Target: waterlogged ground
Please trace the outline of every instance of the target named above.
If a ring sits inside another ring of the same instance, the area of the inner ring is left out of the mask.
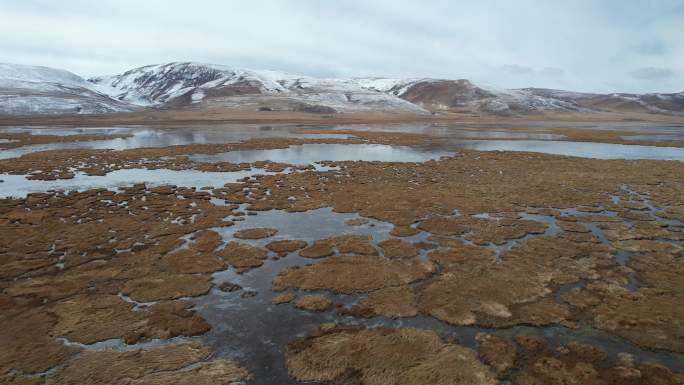
[[[3,232],[0,249],[0,383],[55,384],[87,383],[406,384],[684,384],[684,158],[677,126],[648,128],[635,123],[600,127],[445,127],[441,126],[341,127],[215,127],[172,129],[136,128],[7,128],[0,130],[0,221]]]

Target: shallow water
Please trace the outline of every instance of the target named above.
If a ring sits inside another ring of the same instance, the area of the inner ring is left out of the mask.
[[[621,138],[627,140],[640,141],[662,141],[666,142],[671,141],[684,141],[684,135],[670,134],[655,134],[651,135],[636,135],[624,136]]]
[[[141,127],[83,128],[40,128],[30,127],[24,128],[18,127],[0,128],[0,132],[17,133],[29,133],[35,135],[53,135],[66,136],[82,134],[130,134],[132,137],[89,141],[31,145],[5,150],[0,150],[0,159],[14,158],[26,154],[40,151],[64,149],[105,149],[122,150],[136,148],[154,148],[193,144],[209,144],[232,143],[254,138],[277,137],[322,138],[331,138],[344,139],[350,137],[346,135],[336,134],[297,134],[295,126],[281,126],[275,127],[242,125],[244,126],[217,126],[192,127],[168,129]]]
[[[317,263],[321,261],[299,257],[296,252],[283,258],[266,260],[264,266],[242,274],[230,269],[214,274],[215,286],[208,295],[193,299],[197,310],[213,327],[205,336],[193,338],[212,346],[217,356],[235,358],[255,375],[254,384],[300,384],[288,376],[284,361],[284,352],[288,342],[322,323],[331,322],[372,327],[414,327],[433,330],[445,337],[453,337],[465,346],[478,349],[474,336],[480,332],[490,332],[508,338],[521,334],[545,336],[553,346],[575,341],[597,344],[607,350],[610,355],[623,351],[635,354],[638,360],[655,360],[677,370],[684,370],[682,355],[643,350],[622,339],[586,326],[576,330],[558,326],[536,328],[523,326],[500,329],[453,326],[426,315],[395,320],[378,317],[364,319],[337,315],[334,309],[319,314],[295,309],[292,304],[272,305],[271,281],[284,267]],[[92,188],[115,188],[136,183],[152,185],[172,184],[184,187],[220,186],[254,174],[270,174],[261,169],[232,172],[215,172],[131,169],[114,171],[104,176],[88,176],[80,172],[71,180],[43,181],[27,180],[25,176],[0,174],[0,197],[23,196],[32,191],[63,190],[84,190]],[[279,239],[300,239],[308,242],[346,233],[373,235],[373,245],[388,237],[393,225],[375,220],[360,226],[345,226],[345,220],[360,218],[357,214],[333,212],[329,207],[300,213],[290,213],[275,210],[255,212],[239,217],[234,226],[214,228],[229,243],[237,230],[255,227],[271,227],[280,230],[274,237],[260,240],[236,240],[245,243],[261,246]],[[249,162],[264,160],[297,164],[306,164],[327,160],[340,161],[351,160],[419,162],[437,158],[450,152],[398,146],[374,145],[307,144],[283,149],[238,151],[206,156],[195,155],[192,159],[208,161]],[[463,148],[491,151],[496,150],[529,151],[610,159],[670,159],[684,160],[684,149],[656,147],[555,141],[556,137],[532,137],[541,140],[495,141],[474,141],[466,138],[483,137],[483,131],[463,130],[455,133],[452,128],[429,127],[424,130],[443,130],[449,145],[457,144]],[[217,143],[240,140],[257,136],[299,136],[292,128],[251,128],[234,131],[195,129],[164,130],[156,129],[103,129],[102,133],[115,133],[107,130],[132,130],[134,138],[72,144],[78,146],[99,146],[118,149],[193,143]],[[499,255],[531,238],[556,234],[560,231],[555,218],[550,216],[522,214],[523,219],[542,221],[549,225],[545,233],[530,235],[498,245],[486,245]],[[298,294],[324,294],[338,304],[348,307],[358,302],[364,295],[333,295],[326,292],[308,292],[292,290]],[[243,286],[244,290],[230,293],[223,292],[216,287],[227,280]],[[486,131],[489,138],[532,138],[502,131]],[[127,348],[121,340],[110,340],[91,346],[95,348],[108,347]],[[595,224],[583,222],[604,243],[609,243]],[[412,242],[424,241],[428,233],[422,232],[402,239]],[[63,135],[96,132],[77,129],[60,129]],[[562,287],[556,297],[560,301],[560,293],[585,284],[579,282]],[[639,288],[633,273],[627,286],[631,291]],[[618,263],[625,264],[632,255],[617,254]],[[257,291],[256,296],[247,298],[240,297],[245,290]],[[168,341],[151,341],[147,346],[185,340],[181,338]],[[585,214],[573,209],[561,211],[568,215]],[[40,146],[26,146],[23,151],[34,151]],[[427,251],[422,249],[418,258],[426,259]],[[214,204],[223,204],[222,200],[213,197]],[[481,214],[481,218],[491,218],[489,214]],[[657,211],[652,207],[648,210],[653,214]],[[611,212],[602,212],[606,215],[616,215]]]
[[[144,130],[144,128],[138,127],[87,127],[83,128],[59,127],[41,127],[28,126],[24,127],[0,127],[0,133],[26,134],[37,135],[48,135],[67,136],[89,134],[125,134],[132,133],[136,130]]]
[[[231,172],[205,172],[193,170],[184,170],[180,171],[164,169],[149,170],[145,169],[125,169],[113,171],[103,176],[92,176],[82,173],[76,173],[73,179],[45,180],[29,180],[23,175],[0,174],[0,198],[15,197],[26,197],[27,193],[42,192],[53,190],[57,191],[61,190],[65,191],[72,190],[83,191],[95,188],[101,188],[114,189],[119,187],[128,186],[139,183],[144,183],[149,186],[170,185],[199,188],[207,186],[221,187],[226,183],[232,183],[244,177],[259,174],[274,174],[271,172],[254,168],[254,169]]]
[[[272,126],[240,125],[200,126],[169,128],[132,127],[86,128],[0,127],[0,132],[19,133],[24,132],[43,135],[116,134],[132,134],[130,138],[125,138],[67,143],[56,143],[24,146],[0,151],[0,159],[11,158],[38,151],[79,148],[120,150],[147,147],[163,147],[196,143],[200,144],[237,142],[253,138],[276,137],[320,138],[350,138],[345,134],[325,133],[339,129],[365,131],[382,131],[427,134],[441,138],[434,153],[448,153],[455,148],[465,148],[484,151],[525,151],[603,159],[649,159],[684,160],[684,148],[560,141],[562,135],[539,132],[524,132],[511,130],[515,128],[535,128],[564,127],[568,124],[558,124],[532,122],[523,124],[457,124],[443,125],[421,124],[327,126],[276,125]],[[372,147],[376,145],[363,145],[354,149],[349,147],[332,147],[320,148],[315,145],[306,145],[306,148],[278,150],[243,151],[239,154],[229,153],[198,157],[204,161],[252,161],[265,159],[306,164],[322,160],[420,161],[440,157],[423,150],[399,151],[398,146]],[[573,123],[573,127],[592,129],[633,131],[636,135],[624,136],[628,140],[652,140],[663,141],[682,140],[684,128],[676,125],[658,125],[634,122],[590,124]],[[323,133],[319,134],[302,134],[300,130],[313,129]],[[473,140],[477,138],[487,138],[487,140]]]
[[[502,151],[535,152],[549,154],[601,159],[620,159],[635,160],[639,159],[684,161],[684,148],[647,146],[584,142],[520,140],[514,141],[492,140],[466,141],[456,145],[460,148],[481,151]]]
[[[230,293],[225,293],[215,287],[208,295],[197,300],[197,309],[212,325],[211,331],[203,336],[204,341],[214,348],[218,355],[236,358],[251,371],[255,378],[254,384],[300,384],[295,380],[288,377],[284,362],[284,354],[287,343],[296,336],[301,336],[321,323],[338,321],[334,311],[315,313],[293,309],[292,304],[274,305],[270,303],[275,294],[271,290],[271,281],[284,267],[316,263],[322,260],[302,258],[296,252],[277,260],[270,259],[261,267],[239,275],[230,269],[214,274],[214,282],[218,284],[227,281],[243,286],[243,290]],[[245,221],[236,222],[234,226],[213,229],[221,234],[226,242],[233,240],[232,236],[237,230],[256,227],[271,227],[279,230],[275,236],[259,240],[237,240],[238,242],[261,246],[274,240],[287,239],[301,239],[310,243],[315,240],[348,233],[372,235],[374,244],[387,237],[393,225],[373,220],[363,226],[350,226],[343,224],[347,220],[360,217],[356,214],[336,213],[326,208],[297,213],[273,210],[245,216]],[[353,302],[360,296],[328,296],[338,303]],[[246,290],[257,291],[257,296],[243,299],[240,294]]]
[[[660,362],[676,370],[684,370],[684,362],[681,355],[644,350],[620,338],[587,326],[574,329],[558,326],[536,328],[524,326],[495,329],[465,326],[453,326],[426,315],[397,319],[390,319],[378,316],[368,319],[337,315],[335,308],[319,313],[297,310],[292,303],[273,305],[270,300],[277,294],[271,291],[272,280],[283,268],[318,263],[324,259],[302,258],[295,252],[276,260],[273,252],[261,267],[239,275],[231,269],[213,274],[215,286],[208,295],[195,300],[197,310],[212,325],[212,329],[200,339],[212,347],[218,356],[236,359],[254,374],[253,384],[302,384],[288,376],[284,359],[287,343],[296,337],[302,337],[322,323],[332,322],[340,324],[370,327],[413,327],[432,330],[446,338],[452,338],[468,348],[479,349],[475,337],[480,332],[494,333],[508,339],[521,335],[537,335],[546,338],[552,347],[575,341],[595,344],[604,348],[612,360],[620,352],[627,352],[635,355],[637,361],[650,360]],[[247,215],[244,221],[236,222],[234,226],[213,229],[221,234],[226,242],[234,240],[232,236],[238,230],[256,227],[271,227],[280,230],[274,237],[258,240],[236,240],[239,242],[262,246],[274,240],[285,239],[300,239],[310,241],[347,233],[371,235],[377,249],[377,242],[390,237],[391,224],[371,219],[366,225],[350,226],[343,223],[349,219],[360,218],[357,214],[337,213],[328,208],[299,213],[290,213],[274,210]],[[366,294],[336,295],[323,291],[290,290],[299,295],[323,294],[339,306],[350,307],[363,298]],[[547,233],[534,236],[552,235],[558,232],[554,217],[541,215],[524,215],[525,219],[540,220],[550,224]],[[241,285],[244,290],[228,293],[220,291],[216,286],[227,281]],[[413,242],[423,240],[428,233],[423,232],[404,239]],[[257,291],[256,296],[247,298],[240,297],[244,291]],[[564,291],[586,284],[580,282],[560,289]],[[524,241],[527,237],[504,247],[509,249]],[[421,257],[425,258],[427,250],[421,250]],[[412,285],[419,288],[420,282]],[[575,211],[568,210],[567,215]]]
[[[444,151],[421,150],[405,146],[394,146],[378,144],[303,144],[281,149],[253,150],[241,150],[209,155],[193,155],[189,158],[195,161],[208,162],[251,163],[262,160],[299,165],[304,165],[324,161],[373,161],[396,162],[422,162],[454,154]]]

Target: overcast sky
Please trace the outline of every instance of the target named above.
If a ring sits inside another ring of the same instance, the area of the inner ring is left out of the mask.
[[[510,88],[531,86],[602,92],[684,92],[684,0],[680,0],[456,1],[350,1],[281,0],[277,1],[65,0],[0,0],[0,61],[63,68],[84,76],[117,73],[142,65],[174,61],[196,61],[259,69],[277,69],[314,76],[368,76],[466,78],[493,86]]]

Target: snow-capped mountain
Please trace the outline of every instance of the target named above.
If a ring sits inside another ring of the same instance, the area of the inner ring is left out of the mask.
[[[565,101],[579,106],[586,109],[597,110],[638,111],[643,111],[661,114],[684,113],[684,92],[667,94],[663,93],[635,94],[622,93],[604,94],[580,93],[558,90],[535,88],[527,88],[522,91],[541,97]]]
[[[173,104],[202,101],[206,96],[232,96],[240,94],[280,93],[286,90],[278,81],[287,78],[288,74],[271,71],[254,71],[238,69],[222,66],[193,63],[169,63],[158,65],[151,65],[133,69],[119,75],[99,77],[89,79],[98,89],[119,100],[144,105],[152,105]]]
[[[382,112],[416,114],[465,112],[469,113],[502,115],[557,112],[633,111],[684,115],[684,94],[594,94],[534,88],[518,89],[500,89],[476,84],[464,79],[457,80],[418,78],[317,78],[277,71],[241,69],[226,66],[187,62],[174,62],[135,68],[118,75],[96,77],[86,80],[70,72],[56,69],[8,64],[0,64],[0,115],[103,113],[162,108],[245,109],[255,111],[294,111],[323,114],[363,112]]]
[[[238,104],[255,104],[262,108],[277,110],[301,109],[305,111],[349,112],[375,109],[427,113],[426,110],[393,95],[363,87],[352,79],[320,79],[276,71],[239,69],[223,66],[186,62],[139,67],[119,75],[89,79],[101,91],[107,93],[118,100],[144,105],[158,106],[163,105],[177,106],[201,103],[207,101],[214,105],[223,103],[227,106],[234,106]]]
[[[29,66],[0,63],[0,114],[9,115],[56,114],[87,114],[131,111],[137,107],[127,103],[114,100],[108,95],[98,92],[91,83],[75,74],[67,71],[45,67]]]

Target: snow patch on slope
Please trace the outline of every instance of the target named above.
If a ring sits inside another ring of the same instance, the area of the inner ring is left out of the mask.
[[[0,114],[15,115],[58,114],[83,114],[131,111],[134,107],[114,100],[99,92],[88,82],[79,76],[68,71],[45,67],[0,63]]]
[[[207,90],[234,85],[241,82],[258,84],[264,92],[280,92],[285,90],[279,81],[295,77],[279,71],[255,71],[208,64],[183,62],[154,65],[137,68],[126,72],[120,75],[100,77],[89,79],[100,91],[109,95],[118,100],[122,100],[141,105],[159,105],[189,93],[193,102],[199,102],[206,96]]]
[[[364,86],[364,81],[357,79],[323,79],[304,76],[280,71],[264,70],[253,70],[201,63],[181,62],[141,67],[126,72],[120,75],[94,78],[89,80],[99,91],[107,94],[116,99],[140,105],[161,105],[178,100],[185,100],[189,104],[199,103],[211,96],[217,98],[238,100],[244,97],[240,91],[221,95],[221,90],[242,88],[249,95],[259,94],[265,97],[272,97],[296,99],[304,103],[325,105],[341,111],[369,110],[375,108],[386,108],[425,113],[423,109],[382,90]]]
[[[87,87],[88,83],[84,79],[77,75],[68,71],[46,67],[21,65],[5,63],[0,63],[0,86],[6,86],[3,84],[15,84],[28,82],[31,83],[52,83],[64,85],[69,85]]]

